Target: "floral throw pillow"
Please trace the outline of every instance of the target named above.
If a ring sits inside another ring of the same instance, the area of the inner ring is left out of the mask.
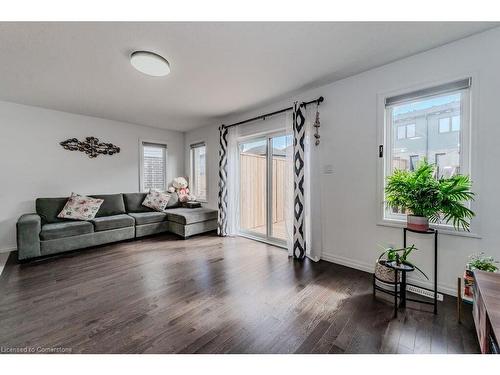
[[[90,220],[94,219],[100,207],[104,200],[100,199],[92,198],[73,193],[72,193],[70,197],[66,203],[62,211],[58,214],[58,218],[70,219],[79,220]]]
[[[143,202],[142,205],[153,209],[157,211],[164,211],[171,197],[171,193],[166,193],[154,190],[150,190]]]

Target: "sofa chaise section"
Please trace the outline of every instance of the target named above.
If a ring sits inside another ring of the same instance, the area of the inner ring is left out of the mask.
[[[157,233],[168,231],[185,238],[202,233],[215,230],[217,226],[218,211],[206,208],[181,208],[177,207],[178,198],[176,195],[170,200],[164,213],[155,211],[142,205],[147,193],[129,193],[123,194],[126,212],[136,220],[136,237],[141,237]]]
[[[187,238],[194,235],[217,229],[217,223],[218,213],[216,210],[205,208],[173,208],[165,210],[169,223],[169,231],[178,235],[184,238]]]

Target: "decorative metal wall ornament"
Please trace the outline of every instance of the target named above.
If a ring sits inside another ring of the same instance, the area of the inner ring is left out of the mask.
[[[68,139],[64,141],[60,142],[60,144],[64,149],[72,151],[78,151],[83,152],[87,154],[89,158],[96,158],[99,154],[106,155],[112,155],[120,152],[120,147],[116,146],[111,143],[101,143],[98,138],[94,137],[86,137],[84,141],[80,141],[76,138]]]
[[[314,126],[315,128],[315,135],[314,133],[315,140],[315,144],[317,147],[320,143],[320,138],[319,129],[321,124],[320,123],[319,107],[319,103],[318,101],[317,108]]]

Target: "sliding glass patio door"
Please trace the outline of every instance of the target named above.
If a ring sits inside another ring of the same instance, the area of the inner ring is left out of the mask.
[[[240,234],[280,245],[286,245],[287,232],[286,227],[286,213],[287,207],[286,200],[293,188],[290,173],[290,163],[286,157],[292,146],[292,137],[284,134],[274,134],[269,136],[249,139],[239,143],[239,169],[240,173],[239,216],[239,226]]]

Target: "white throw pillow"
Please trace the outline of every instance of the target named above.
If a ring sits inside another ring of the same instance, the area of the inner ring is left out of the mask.
[[[66,203],[62,211],[59,213],[57,217],[60,218],[78,220],[90,220],[94,219],[100,207],[104,200],[80,195],[78,194],[72,193],[70,197]]]
[[[144,200],[142,205],[153,209],[160,212],[164,211],[171,197],[171,194],[158,191],[151,189]]]

